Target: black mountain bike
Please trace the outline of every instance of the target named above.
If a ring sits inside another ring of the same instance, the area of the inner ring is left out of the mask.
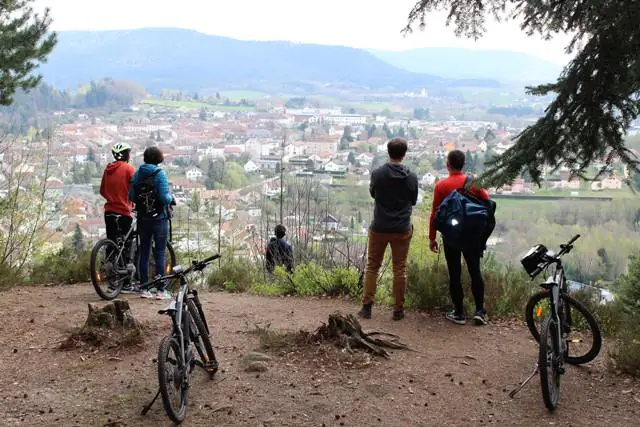
[[[98,295],[104,300],[112,300],[119,295],[123,287],[139,280],[140,261],[139,246],[139,236],[137,232],[137,222],[135,216],[129,231],[118,229],[118,235],[122,236],[115,241],[105,238],[97,242],[91,252],[90,263],[91,281]],[[158,274],[167,274],[176,263],[176,256],[171,243],[167,241],[166,254],[166,265],[159,270],[156,268],[154,258],[155,248],[152,241],[152,249],[149,261],[149,277],[154,277]]]
[[[567,283],[561,257],[570,252],[580,235],[576,235],[566,244],[561,245],[561,249],[557,255],[540,244],[535,246],[522,258],[521,263],[532,280],[552,266],[556,267],[553,275],[540,285],[545,290],[533,296],[527,305],[526,312],[527,323],[532,334],[539,342],[539,351],[538,360],[533,373],[516,389],[509,394],[513,398],[539,371],[540,375],[543,399],[547,408],[552,411],[557,407],[560,393],[560,376],[565,373],[564,363],[581,364],[593,360],[599,353],[602,343],[601,331],[593,315],[578,301],[569,296]],[[578,355],[569,350],[572,344],[582,343],[587,332],[591,332],[593,339],[588,351]],[[538,330],[534,316],[541,317],[545,316]],[[545,313],[545,308],[537,304],[545,298],[549,306]]]
[[[164,310],[160,310],[158,314],[169,315],[172,321],[172,328],[170,334],[163,339],[159,347],[157,363],[158,367],[159,390],[153,399],[142,411],[142,415],[146,414],[160,394],[165,411],[171,420],[179,425],[186,417],[190,375],[196,365],[200,365],[213,378],[219,367],[209,338],[210,332],[198,296],[198,292],[194,289],[190,289],[186,276],[192,272],[201,271],[212,262],[221,256],[216,254],[202,261],[193,261],[191,266],[185,270],[180,266],[174,266],[173,273],[141,285],[146,288],[160,281],[168,281],[177,277],[180,281],[180,288],[175,300]],[[198,354],[193,353],[193,346]]]

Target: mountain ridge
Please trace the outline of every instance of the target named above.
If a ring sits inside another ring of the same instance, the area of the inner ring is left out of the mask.
[[[73,88],[82,83],[107,77],[137,81],[149,90],[176,89],[195,91],[213,89],[250,89],[266,91],[292,91],[319,90],[324,87],[386,91],[401,91],[461,86],[499,87],[499,83],[491,79],[449,79],[428,74],[411,72],[387,63],[366,50],[348,47],[273,41],[247,41],[205,34],[185,29],[157,27],[131,30],[83,31],[58,32],[58,44],[40,71],[46,81],[58,87]]]

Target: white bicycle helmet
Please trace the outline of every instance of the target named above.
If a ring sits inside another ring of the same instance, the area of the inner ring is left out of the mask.
[[[112,148],[112,153],[116,161],[117,160],[123,160],[124,158],[124,153],[131,150],[132,147],[129,144],[125,143],[116,143]]]

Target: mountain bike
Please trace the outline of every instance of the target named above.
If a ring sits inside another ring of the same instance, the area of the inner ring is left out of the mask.
[[[150,287],[160,282],[166,282],[173,279],[180,279],[180,289],[175,299],[164,309],[157,313],[170,316],[172,321],[172,328],[170,334],[161,341],[158,353],[158,373],[159,389],[152,401],[142,410],[142,415],[146,414],[160,394],[165,411],[170,419],[176,424],[180,424],[186,417],[188,394],[190,386],[189,377],[196,365],[202,366],[212,379],[218,370],[218,363],[215,356],[210,339],[210,331],[199,299],[197,290],[189,288],[187,277],[192,272],[202,271],[208,265],[221,256],[215,255],[201,261],[193,261],[191,266],[185,270],[179,265],[173,268],[173,273],[151,281],[140,286]],[[192,347],[195,347],[199,360],[197,359]]]
[[[102,299],[113,300],[119,295],[125,286],[139,280],[140,261],[139,244],[139,235],[137,231],[137,221],[134,216],[130,229],[124,233],[118,221],[118,238],[115,242],[106,238],[102,239],[96,243],[91,252],[90,263],[91,280],[96,292]],[[156,268],[154,259],[155,247],[152,240],[152,248],[149,260],[149,273],[151,277],[170,272],[172,267],[176,264],[176,255],[171,243],[167,241],[166,254],[166,265],[160,271]],[[113,214],[117,219],[121,216]]]
[[[560,376],[565,373],[564,363],[580,364],[593,360],[599,352],[602,344],[601,331],[593,315],[578,301],[569,296],[564,268],[561,260],[562,256],[569,253],[581,235],[576,235],[568,242],[560,246],[560,251],[556,254],[539,244],[530,249],[526,255],[521,259],[521,263],[532,280],[550,267],[556,267],[553,275],[540,285],[545,291],[533,296],[527,305],[526,317],[529,328],[534,337],[538,334],[539,350],[538,359],[533,373],[516,389],[509,394],[512,398],[538,373],[540,374],[542,394],[545,405],[552,412],[558,405],[560,390]],[[572,307],[584,317],[586,324],[582,325],[583,329],[589,328],[593,336],[593,342],[590,349],[584,355],[576,356],[569,353],[570,344],[582,341],[580,324],[572,316]],[[548,302],[548,309],[546,315],[541,307],[536,309],[537,303],[546,298]],[[545,314],[539,330],[535,324],[533,314],[534,309],[539,317]],[[577,338],[573,338],[572,334],[576,334]]]

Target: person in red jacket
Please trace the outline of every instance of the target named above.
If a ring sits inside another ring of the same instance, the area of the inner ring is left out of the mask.
[[[450,279],[450,292],[454,308],[451,312],[446,314],[446,318],[454,323],[463,325],[467,322],[463,304],[464,295],[461,282],[461,255],[464,256],[472,282],[471,287],[476,306],[476,310],[473,320],[476,325],[485,325],[488,319],[484,304],[484,283],[480,268],[480,261],[483,251],[483,247],[473,247],[462,250],[447,246],[446,240],[443,245]],[[429,232],[430,248],[433,252],[438,253],[440,249],[436,239],[437,233],[434,222],[437,210],[442,201],[453,191],[464,187],[466,177],[463,171],[465,160],[465,154],[457,149],[448,153],[447,164],[449,175],[446,179],[440,180],[435,185]],[[470,192],[475,196],[483,200],[489,200],[488,191],[471,186]]]
[[[130,156],[131,146],[126,143],[118,143],[112,147],[112,153],[115,161],[108,164],[105,169],[102,178],[100,189],[101,196],[107,200],[104,206],[104,214],[107,238],[115,242],[121,237],[124,237],[132,225],[132,214],[133,204],[129,200],[128,192],[131,181],[135,171],[134,167],[128,163]],[[129,290],[127,285],[123,291]]]

